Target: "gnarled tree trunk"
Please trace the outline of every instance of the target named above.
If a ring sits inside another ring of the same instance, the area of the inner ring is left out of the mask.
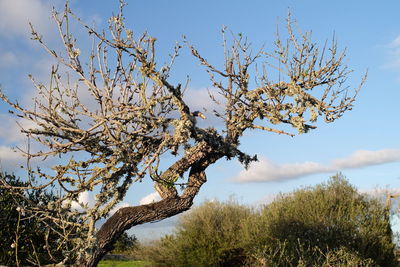
[[[74,266],[97,266],[98,262],[102,259],[104,255],[112,249],[112,246],[118,238],[124,231],[129,229],[134,226],[149,222],[161,220],[178,214],[187,210],[192,206],[194,198],[198,193],[201,187],[206,181],[205,169],[211,164],[223,156],[218,153],[210,153],[213,149],[211,146],[200,143],[197,150],[183,161],[179,161],[170,168],[182,168],[186,165],[191,166],[189,174],[188,185],[180,196],[176,195],[172,195],[160,201],[145,205],[121,208],[104,223],[96,235],[97,242],[93,252],[89,257],[79,260]]]

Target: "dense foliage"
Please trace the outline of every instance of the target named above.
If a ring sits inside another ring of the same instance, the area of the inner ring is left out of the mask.
[[[29,214],[30,210],[24,209],[28,205],[31,207],[38,204],[47,205],[50,200],[56,199],[56,195],[52,192],[48,192],[44,190],[34,190],[26,191],[20,190],[19,195],[13,194],[9,191],[14,189],[0,188],[0,238],[1,242],[0,251],[0,263],[8,266],[17,264],[26,265],[39,265],[50,263],[54,261],[61,261],[64,257],[61,252],[59,245],[59,237],[49,230],[49,222],[45,222]],[[133,249],[137,246],[137,238],[133,235],[129,235],[124,232],[115,243],[112,253],[120,254]],[[0,173],[0,179],[11,185],[18,186],[27,186],[27,182],[22,181],[14,175]]]
[[[174,235],[168,235],[164,237],[152,246],[141,252],[147,255],[149,260],[156,259],[157,265],[164,266],[216,266],[221,265],[234,266],[243,263],[246,259],[242,244],[243,240],[242,230],[245,223],[252,214],[250,209],[233,201],[223,203],[216,201],[208,201],[202,205],[193,209],[188,213],[184,214],[181,218]]]
[[[327,184],[318,185],[312,188],[300,189],[289,195],[281,195],[272,203],[264,208],[259,216],[259,229],[253,229],[253,242],[257,242],[257,249],[264,248],[264,251],[259,251],[259,256],[268,258],[272,249],[278,247],[282,247],[289,262],[305,261],[306,265],[314,264],[318,265],[319,261],[315,262],[315,248],[323,255],[333,251],[343,249],[352,255],[356,255],[364,259],[371,259],[376,263],[382,266],[392,266],[394,261],[394,246],[390,224],[387,212],[381,203],[361,195],[342,176],[338,175],[331,178]],[[277,254],[270,259],[276,260]]]
[[[270,204],[257,211],[253,211],[232,201],[227,203],[208,202],[186,214],[182,217],[175,233],[165,237],[145,250],[149,259],[157,266],[239,266],[243,265],[260,266],[395,266],[394,245],[388,216],[384,206],[378,201],[360,194],[340,174],[333,177],[325,184],[298,190],[292,193],[280,195]]]
[[[50,201],[54,201],[56,196],[50,192],[43,190],[35,190],[27,191],[3,188],[0,187],[0,238],[1,242],[0,251],[0,264],[11,266],[19,264],[26,265],[45,264],[58,259],[60,261],[63,257],[60,248],[57,244],[59,236],[49,230],[49,225],[33,216],[24,208],[27,206],[33,206],[39,204],[45,205]],[[0,173],[0,179],[11,185],[18,186],[25,186],[28,184],[13,175]]]
[[[124,232],[118,239],[115,243],[114,245],[114,249],[110,252],[113,254],[124,254],[128,251],[132,250],[136,248],[138,244],[138,241],[135,235],[130,235],[126,232]]]

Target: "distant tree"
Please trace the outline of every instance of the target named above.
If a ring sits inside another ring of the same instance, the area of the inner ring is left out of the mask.
[[[281,260],[282,266],[296,266],[301,261],[307,266],[322,266],[328,255],[337,257],[341,255],[342,259],[336,257],[337,261],[343,260],[341,266],[345,266],[346,259],[361,259],[368,260],[374,264],[365,266],[397,266],[394,255],[395,246],[387,211],[383,203],[360,194],[342,175],[336,175],[331,178],[328,183],[309,188],[301,189],[289,194],[280,195],[275,201],[265,207],[254,225],[249,227],[253,235],[252,242],[259,256],[275,264]]]
[[[64,259],[62,247],[58,244],[62,236],[51,230],[54,226],[54,222],[44,221],[31,214],[26,207],[31,207],[34,205],[45,205],[58,199],[53,193],[43,190],[32,190],[28,191],[19,189],[10,189],[0,188],[0,238],[1,242],[0,251],[0,264],[12,266],[19,265],[41,265],[57,261],[61,261]],[[28,184],[13,175],[4,173],[0,173],[0,179],[10,185],[17,187],[24,187]]]
[[[112,253],[120,254],[124,254],[128,253],[132,250],[138,246],[138,241],[135,235],[128,235],[125,231],[117,240],[114,245],[114,250],[113,248]]]
[[[343,63],[346,54],[339,52],[335,40],[328,46],[320,48],[311,41],[311,34],[307,32],[298,36],[293,32],[292,21],[288,18],[287,28],[288,34],[284,41],[277,33],[274,52],[269,53],[263,50],[253,52],[246,38],[240,35],[227,38],[223,28],[224,67],[219,67],[204,58],[194,46],[185,39],[183,45],[177,44],[167,64],[156,63],[156,39],[147,34],[139,35],[126,27],[123,13],[124,1],[120,0],[120,11],[110,18],[108,31],[97,31],[83,22],[72,13],[67,2],[63,13],[54,12],[52,16],[59,30],[65,52],[58,52],[48,47],[43,38],[32,26],[32,37],[61,65],[70,71],[64,76],[58,65],[52,68],[50,82],[41,83],[31,78],[38,91],[32,110],[0,93],[0,98],[9,104],[16,115],[33,123],[36,127],[21,129],[25,134],[47,148],[36,151],[26,151],[26,155],[31,158],[63,157],[62,161],[50,169],[28,169],[37,176],[42,187],[57,184],[63,194],[47,208],[55,210],[78,201],[80,193],[90,191],[95,193],[95,205],[82,208],[80,228],[82,235],[73,239],[66,234],[62,240],[75,242],[74,250],[64,254],[78,266],[95,266],[124,231],[138,224],[164,219],[189,209],[201,187],[206,181],[206,169],[220,159],[238,159],[245,167],[257,158],[239,150],[240,139],[246,130],[257,129],[279,134],[294,136],[289,130],[291,126],[302,134],[314,129],[318,117],[322,116],[326,122],[333,122],[351,109],[361,85],[352,93],[344,83],[350,72]],[[201,111],[193,110],[183,98],[188,82],[173,84],[171,77],[173,64],[184,45],[204,67],[211,78],[211,83],[223,100],[210,96],[223,110],[213,112],[225,123],[222,130],[216,127],[201,128],[196,121],[206,117]],[[124,197],[131,185],[144,179],[150,179],[163,200],[151,204],[120,208],[98,230],[95,223],[108,216],[110,212]],[[70,22],[74,19],[80,23],[93,38],[93,49],[88,55],[81,51],[71,30]],[[58,233],[63,233],[62,227],[76,227],[67,218],[72,218],[78,213],[71,208],[72,216],[60,212]],[[92,98],[92,104],[88,104],[80,94],[86,90]],[[37,216],[47,217],[49,210],[42,211],[36,208]],[[175,156],[175,161],[166,167],[171,158],[165,159],[168,154]],[[87,62],[81,60],[84,55],[88,56]],[[29,185],[32,189],[40,186]]]

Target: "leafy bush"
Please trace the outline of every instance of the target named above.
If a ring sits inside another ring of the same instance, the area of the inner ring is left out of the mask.
[[[233,201],[223,203],[216,201],[208,201],[201,206],[193,209],[182,216],[179,223],[175,234],[166,236],[152,246],[147,248],[146,254],[148,259],[153,261],[156,266],[241,266],[246,260],[246,255],[244,250],[242,236],[240,233],[246,220],[251,214],[250,209]]]
[[[269,245],[261,249],[264,253],[254,254],[247,263],[250,266],[301,266],[330,267],[347,267],[349,266],[366,267],[378,266],[371,258],[366,259],[362,257],[356,252],[350,251],[345,247],[331,250],[327,252],[323,252],[320,248],[316,247],[313,248],[305,247],[300,243],[297,249],[294,253],[288,249],[289,247],[287,241],[282,242],[280,241],[275,242],[276,247]]]
[[[382,203],[359,194],[342,175],[336,175],[326,183],[309,188],[301,189],[289,194],[281,194],[270,204],[257,211],[252,210],[233,201],[225,203],[215,202],[207,202],[182,216],[174,234],[166,236],[152,245],[141,250],[144,256],[158,266],[320,266],[395,266],[394,245],[388,215]]]
[[[271,248],[282,247],[283,243],[286,263],[281,266],[292,265],[297,266],[299,261],[305,262],[307,266],[313,265],[321,266],[326,258],[315,255],[326,255],[332,253],[338,256],[340,251],[346,250],[347,255],[354,255],[363,259],[371,259],[377,264],[383,266],[393,266],[395,261],[394,252],[394,247],[388,214],[384,207],[379,201],[369,199],[359,194],[355,188],[351,186],[343,176],[337,175],[330,179],[327,184],[318,185],[312,188],[301,189],[289,194],[281,195],[272,203],[263,209],[253,225],[247,225],[250,238],[255,246],[257,256],[272,259],[283,253],[271,254]],[[259,249],[264,247],[264,253]]]

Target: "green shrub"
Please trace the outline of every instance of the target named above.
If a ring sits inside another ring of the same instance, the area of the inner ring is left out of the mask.
[[[370,258],[365,259],[356,252],[348,250],[346,247],[342,247],[327,251],[327,252],[322,251],[319,247],[306,247],[299,241],[296,251],[291,250],[292,246],[291,247],[287,241],[282,241],[276,240],[273,246],[270,244],[260,248],[258,248],[258,253],[254,253],[249,259],[247,263],[248,266],[285,266],[289,267],[302,266],[325,267],[346,267],[350,266],[365,267],[379,266]]]
[[[258,258],[263,257],[271,259],[272,255],[278,259],[282,253],[271,253],[271,249],[284,246],[284,251],[286,263],[280,266],[286,266],[290,263],[296,266],[300,260],[309,265],[321,266],[325,259],[319,256],[337,252],[345,249],[347,254],[356,255],[362,259],[370,259],[380,266],[393,266],[395,261],[394,254],[394,245],[387,212],[382,204],[376,200],[369,199],[361,195],[340,174],[331,178],[327,184],[318,185],[312,188],[301,189],[289,194],[281,195],[273,202],[263,209],[256,222],[248,226],[248,232],[253,244]],[[264,247],[264,251],[259,250]]]
[[[185,214],[181,217],[175,234],[166,236],[157,243],[152,246],[147,248],[147,258],[153,261],[156,266],[240,266],[246,261],[246,257],[242,237],[241,230],[246,219],[251,213],[250,209],[232,201],[225,203],[221,203],[217,201],[209,201]]]
[[[394,246],[388,215],[382,203],[359,194],[342,175],[338,175],[331,178],[328,183],[309,188],[301,189],[289,194],[281,194],[270,204],[256,211],[231,201],[226,203],[214,202],[207,202],[182,216],[175,233],[164,237],[150,246],[141,249],[141,253],[156,266],[326,266],[395,266]]]

